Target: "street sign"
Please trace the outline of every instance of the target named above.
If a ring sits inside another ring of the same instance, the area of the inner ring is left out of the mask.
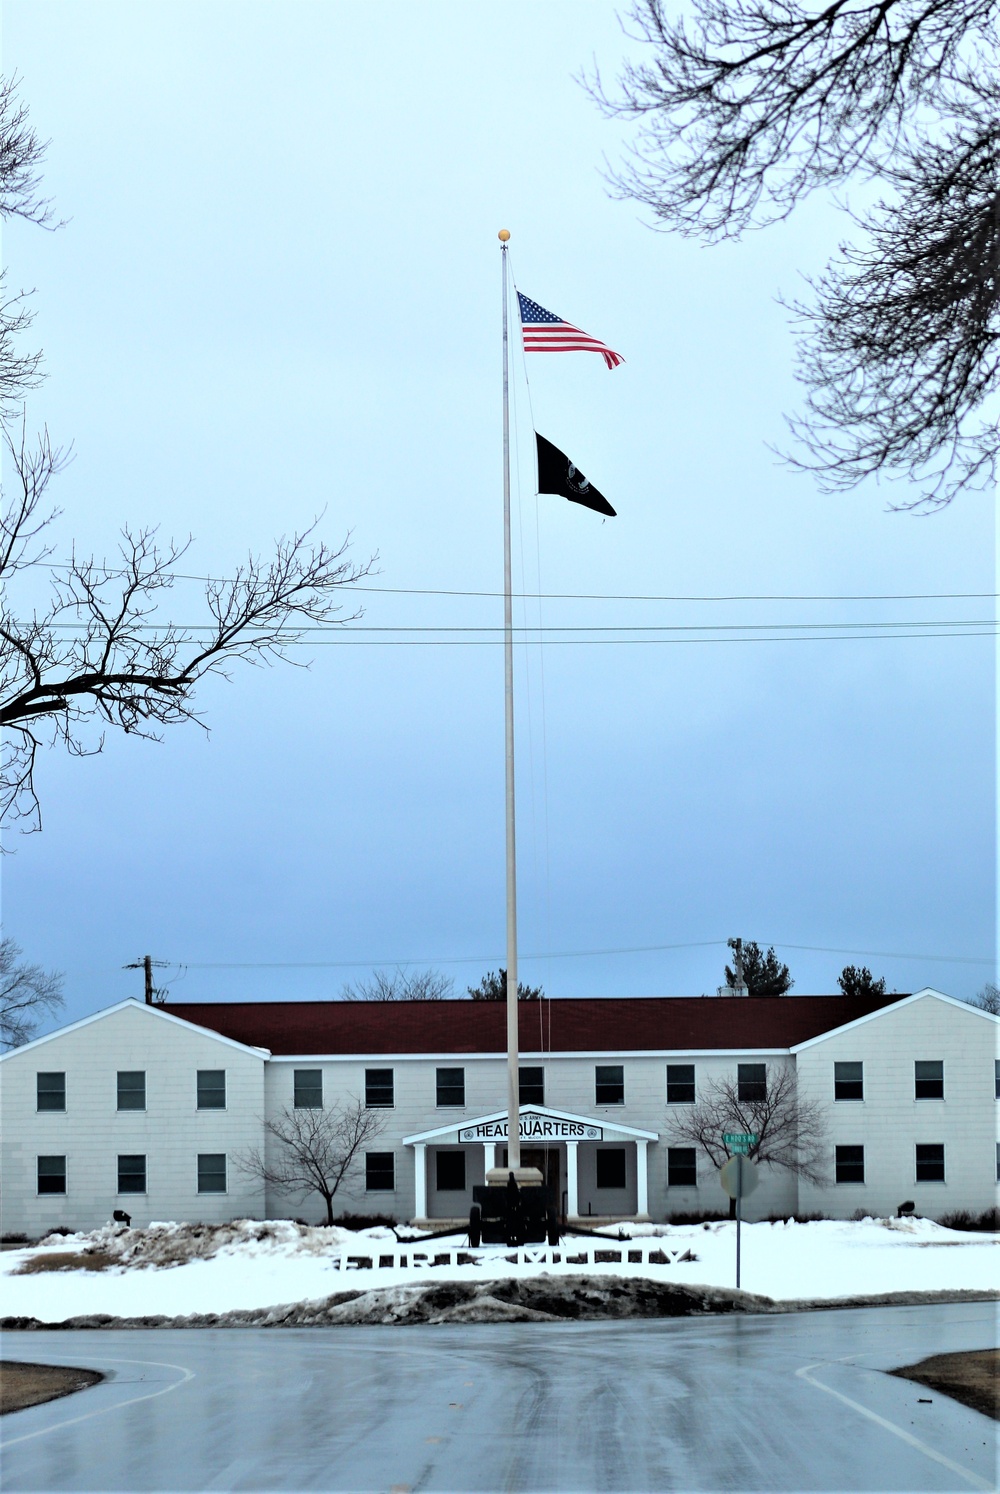
[[[735,1199],[739,1195],[746,1199],[759,1185],[759,1174],[755,1166],[741,1154],[736,1154],[727,1161],[720,1171],[720,1183],[729,1197]]]
[[[759,1183],[759,1175],[755,1166],[741,1152],[737,1152],[721,1167],[719,1175],[721,1185],[730,1198],[735,1201],[736,1235],[736,1288],[741,1288],[741,1242],[742,1200],[755,1190]],[[744,1139],[751,1143],[756,1141],[757,1137],[733,1138],[726,1136],[726,1142],[728,1146],[736,1139]]]
[[[734,1153],[739,1154],[746,1154],[758,1143],[759,1135],[751,1133],[723,1133],[723,1143]]]

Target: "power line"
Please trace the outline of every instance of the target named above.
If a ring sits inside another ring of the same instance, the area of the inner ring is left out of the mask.
[[[312,970],[401,967],[413,965],[433,966],[447,964],[494,964],[503,959],[495,950],[492,954],[460,957],[414,957],[373,960],[329,961],[217,962],[179,962],[182,969],[189,970]],[[806,946],[775,940],[757,941],[780,950],[830,953],[871,958],[888,958],[930,963],[992,965],[993,958],[908,953],[819,946]],[[540,960],[654,953],[703,948],[726,947],[726,939],[638,946],[523,953],[522,958]]]
[[[528,600],[567,600],[689,602],[697,603],[779,601],[864,601],[996,599],[998,592],[862,594],[580,594],[536,592],[514,592],[514,598]],[[502,599],[503,593],[490,590],[466,590],[435,588],[380,587],[345,584],[340,590],[370,594],[460,597]],[[228,584],[234,579],[173,572],[173,579],[219,584]],[[30,563],[49,570],[72,570],[71,564],[40,561]]]
[[[609,634],[647,632],[674,633],[760,632],[797,629],[813,631],[916,628],[996,628],[1000,619],[909,619],[900,621],[887,620],[816,622],[790,622],[699,624],[639,623],[635,624],[513,625],[514,634],[549,635],[569,633],[604,633]],[[332,621],[324,624],[289,625],[289,636],[328,634],[339,636],[350,633],[487,634],[503,636],[502,625],[426,624],[342,624]],[[165,635],[169,632],[202,634],[215,637],[216,630],[210,623],[185,624],[130,624],[128,632]],[[78,623],[50,623],[50,627],[60,631],[77,630],[82,636],[88,636]],[[246,634],[247,638],[273,636],[274,629],[261,628]]]

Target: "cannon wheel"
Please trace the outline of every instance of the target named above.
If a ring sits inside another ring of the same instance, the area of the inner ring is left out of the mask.
[[[482,1237],[481,1210],[480,1205],[474,1204],[470,1210],[468,1235],[470,1246],[477,1249],[481,1244]]]
[[[558,1217],[555,1208],[550,1208],[547,1213],[547,1242],[549,1246],[557,1246],[560,1241],[560,1234]]]

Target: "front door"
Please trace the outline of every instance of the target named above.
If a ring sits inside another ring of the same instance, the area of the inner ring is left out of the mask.
[[[541,1172],[543,1181],[551,1190],[556,1207],[561,1210],[560,1181],[560,1155],[558,1146],[541,1148],[521,1148],[521,1166],[526,1167],[534,1167]],[[504,1147],[500,1149],[501,1157],[500,1165],[504,1167],[508,1166],[508,1149]]]

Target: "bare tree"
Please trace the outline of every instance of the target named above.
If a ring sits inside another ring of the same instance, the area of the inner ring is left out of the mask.
[[[720,1169],[732,1154],[722,1138],[727,1133],[753,1134],[758,1138],[748,1153],[751,1160],[773,1169],[784,1170],[819,1185],[826,1181],[824,1165],[825,1124],[822,1109],[817,1103],[799,1098],[795,1074],[790,1068],[760,1065],[766,1069],[763,1083],[740,1083],[736,1076],[706,1080],[696,1105],[679,1107],[668,1114],[668,1129],[672,1143],[693,1145],[707,1155],[713,1166]],[[730,1212],[735,1218],[735,1204]]]
[[[1000,99],[996,0],[836,0],[817,10],[790,0],[694,0],[692,18],[668,16],[664,0],[633,0],[629,17],[645,58],[626,66],[617,91],[610,94],[595,75],[589,89],[605,111],[638,122],[631,162],[611,178],[620,194],[645,204],[661,226],[716,241],[782,219],[815,188],[836,188],[852,178],[877,179],[888,190],[869,213],[852,217],[863,247],[844,246],[814,287],[814,304],[794,304],[801,341],[799,371],[807,391],[806,414],[790,422],[806,451],[793,462],[816,473],[826,489],[850,488],[871,474],[908,478],[924,490],[904,507],[935,507],[992,479],[997,453],[996,425],[977,416],[1000,386],[997,344],[1000,313]]]
[[[17,1047],[29,1041],[43,1018],[56,1012],[63,1004],[62,988],[63,976],[56,972],[47,972],[40,966],[21,962],[22,950],[12,938],[4,938],[0,943],[0,1046],[7,1048]]]
[[[358,1002],[363,1001],[382,1002],[405,1001],[441,1001],[453,996],[454,982],[450,977],[432,969],[410,972],[398,967],[392,972],[380,969],[374,970],[371,976],[359,978],[353,983],[344,984],[341,994],[341,1000]]]
[[[47,228],[62,226],[53,220],[51,201],[40,195],[41,167],[47,147],[29,124],[27,107],[20,101],[17,93],[19,80],[15,77],[0,77],[0,221],[16,218]],[[17,339],[31,324],[34,316],[27,304],[28,292],[6,293],[6,271],[0,271],[0,418],[7,419],[19,408],[26,394],[40,383],[41,352],[22,353],[17,349]]]
[[[280,1193],[304,1197],[312,1193],[319,1195],[326,1205],[326,1224],[333,1224],[333,1199],[365,1145],[382,1132],[385,1122],[379,1111],[366,1109],[359,1100],[351,1100],[328,1108],[282,1109],[276,1117],[264,1122],[264,1128],[274,1146],[248,1149],[236,1155],[235,1160],[239,1169]]]
[[[969,1003],[991,1014],[1000,1016],[1000,988],[995,984],[987,982]]]
[[[53,516],[45,507],[46,489],[66,457],[44,434],[34,449],[5,435],[16,487],[0,515],[0,723],[4,730],[4,755],[0,779],[0,818],[25,818],[32,829],[41,823],[34,776],[38,750],[44,744],[61,744],[75,756],[101,751],[106,727],[158,741],[163,727],[191,721],[205,725],[194,705],[195,686],[209,674],[228,678],[231,665],[239,660],[260,665],[289,657],[289,651],[303,640],[303,624],[349,622],[361,614],[340,615],[339,591],[367,575],[373,561],[354,564],[346,558],[347,540],[336,549],[312,539],[316,524],[279,542],[270,561],[251,556],[227,579],[204,582],[202,625],[179,627],[161,614],[164,597],[174,587],[177,566],[190,543],[159,545],[155,529],[124,531],[118,561],[113,564],[73,555],[67,567],[51,569],[48,607],[17,615],[10,584],[22,572],[49,559],[43,533]]]

